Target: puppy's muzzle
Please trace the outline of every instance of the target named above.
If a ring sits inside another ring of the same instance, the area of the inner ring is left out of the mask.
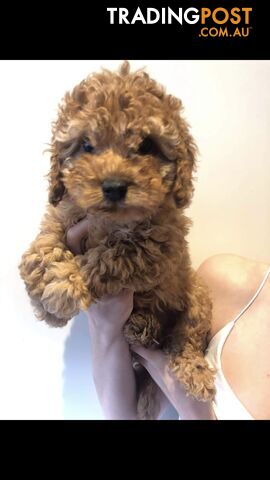
[[[102,189],[104,198],[109,201],[116,202],[124,199],[126,195],[128,187],[128,185],[126,181],[122,179],[118,178],[110,178],[105,180],[102,184]]]

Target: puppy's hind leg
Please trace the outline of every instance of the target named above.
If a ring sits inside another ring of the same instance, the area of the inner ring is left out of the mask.
[[[207,288],[199,282],[198,278],[194,275],[192,284],[187,294],[188,301],[185,312],[179,312],[179,320],[174,329],[169,343],[167,347],[167,352],[170,358],[170,366],[174,374],[185,387],[187,391],[187,393],[202,401],[207,401],[213,399],[215,393],[214,378],[215,372],[209,366],[204,356],[211,324],[212,306],[208,293]]]

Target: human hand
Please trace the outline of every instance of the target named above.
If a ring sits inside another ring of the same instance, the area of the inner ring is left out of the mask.
[[[105,335],[116,336],[122,334],[122,329],[131,314],[133,307],[133,291],[125,289],[117,295],[104,295],[98,302],[91,304],[87,312],[90,328],[93,328],[97,330],[101,330]]]
[[[135,353],[137,361],[146,369],[155,382],[169,399],[170,397],[169,392],[171,384],[174,380],[172,377],[169,367],[169,361],[163,351],[159,349],[152,349],[146,348],[141,345],[134,344],[129,348]]]
[[[67,245],[73,254],[77,255],[85,253],[84,252],[84,244],[85,240],[87,237],[90,225],[90,221],[88,217],[85,217],[80,221],[76,224],[69,228],[66,235],[66,239]]]
[[[158,349],[153,350],[137,344],[131,346],[131,351],[136,354],[136,359],[148,372],[165,396],[178,412],[182,416],[184,417],[187,409],[189,412],[189,404],[190,400],[187,396],[184,388],[175,377],[170,369],[169,360],[162,350]]]
[[[106,335],[112,336],[121,334],[123,326],[131,314],[133,307],[133,291],[125,289],[117,295],[106,295],[97,302],[90,305],[89,309],[86,311],[89,321],[90,328],[101,332]],[[89,228],[91,227],[89,219],[86,217],[69,229],[66,236],[67,245],[74,254],[84,254],[84,241],[88,234]]]
[[[170,402],[178,412],[182,420],[188,419],[189,420],[213,420],[215,417],[211,406],[211,402],[201,402],[190,396],[188,396],[184,387],[174,375],[170,367],[170,363],[168,357],[160,350],[155,350],[147,349],[140,345],[132,345],[131,349],[136,355],[138,363],[139,361],[149,373],[153,379],[160,388],[164,395]]]

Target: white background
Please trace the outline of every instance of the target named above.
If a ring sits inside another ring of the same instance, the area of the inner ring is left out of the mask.
[[[35,319],[17,269],[21,255],[36,235],[47,199],[47,183],[45,176],[49,168],[49,157],[42,153],[50,139],[50,124],[55,117],[57,104],[65,92],[91,72],[103,67],[116,69],[119,61],[0,61],[0,122],[1,156],[0,194],[1,222],[0,302],[1,308],[0,331],[0,418],[22,419],[103,418],[93,386],[87,325],[83,313],[62,330],[52,329]],[[199,165],[194,200],[189,212],[194,224],[189,237],[191,257],[195,268],[206,258],[217,253],[234,253],[270,264],[270,153],[270,62],[242,61],[131,61],[132,68],[146,66],[149,73],[167,87],[167,91],[181,98],[186,108],[185,113],[200,150]]]

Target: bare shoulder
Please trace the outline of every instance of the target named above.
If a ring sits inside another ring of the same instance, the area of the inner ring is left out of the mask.
[[[208,286],[213,303],[213,334],[221,328],[237,314],[250,299],[257,289],[269,265],[267,263],[261,262],[237,255],[231,254],[219,254],[207,258],[198,268],[197,273],[204,283]]]
[[[198,268],[197,273],[213,292],[214,293],[230,294],[233,290],[237,289],[237,294],[241,296],[252,292],[266,271],[269,265],[266,263],[260,262],[234,254],[219,254],[207,258]]]

